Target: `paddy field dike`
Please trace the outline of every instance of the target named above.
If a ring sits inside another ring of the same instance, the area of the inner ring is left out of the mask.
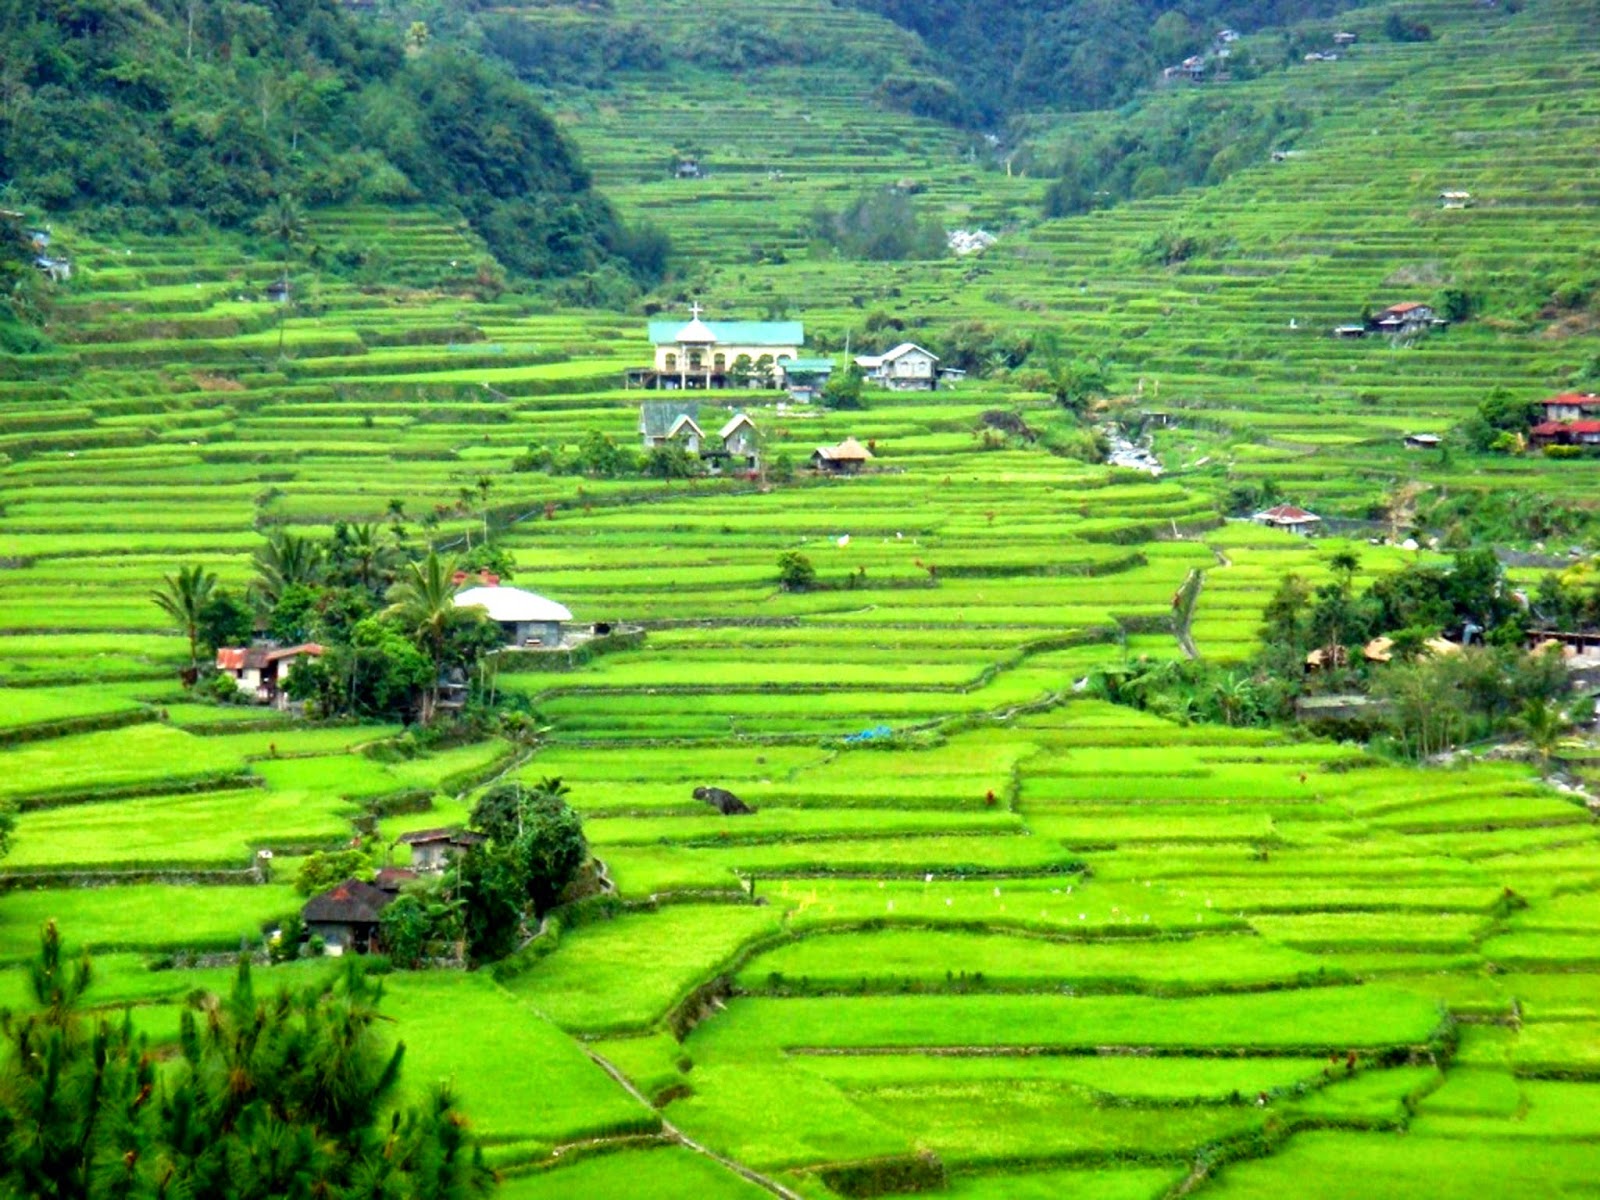
[[[1263,605],[1287,572],[1325,583],[1342,538],[1299,539],[1222,517],[1227,488],[1269,478],[1293,500],[1349,515],[1403,484],[1592,502],[1597,480],[1588,462],[1404,451],[1403,433],[1451,429],[1496,385],[1538,399],[1600,350],[1594,332],[1539,315],[1513,283],[1594,266],[1600,22],[1592,2],[1530,0],[1519,9],[1417,0],[1435,41],[1385,41],[1386,6],[1344,13],[1356,50],[1228,86],[1316,110],[1293,152],[1205,187],[1048,222],[1039,215],[1047,179],[972,160],[952,129],[870,106],[871,81],[843,69],[622,73],[606,91],[552,92],[548,100],[608,196],[670,232],[696,297],[720,317],[786,314],[821,336],[857,326],[866,312],[1059,333],[1070,348],[1110,362],[1115,392],[1173,416],[1154,443],[1169,471],[1159,479],[980,437],[981,414],[1011,408],[1042,429],[1066,418],[1004,376],[933,393],[868,392],[863,412],[775,404],[777,392],[725,393],[761,425],[769,461],[853,436],[877,450],[858,478],[605,480],[512,469],[530,446],[573,446],[594,430],[633,445],[641,393],[621,388],[624,369],[648,361],[643,315],[479,296],[473,271],[486,249],[454,214],[421,207],[311,209],[309,240],[366,252],[351,274],[293,268],[298,300],[287,310],[256,298],[285,267],[242,239],[54,231],[76,266],[50,321],[51,353],[0,359],[0,798],[19,807],[13,850],[0,863],[0,1006],[20,1004],[43,920],[97,956],[96,1000],[169,1042],[189,992],[225,984],[227,957],[300,908],[293,873],[310,852],[465,821],[477,792],[496,779],[563,779],[616,896],[553,918],[535,942],[491,970],[391,972],[384,1007],[407,1046],[407,1088],[450,1078],[510,1197],[856,1197],[925,1190],[954,1197],[1581,1197],[1600,1188],[1600,830],[1590,809],[1516,762],[1415,768],[1295,731],[1174,723],[1078,691],[1096,668],[1185,656],[1243,664],[1260,648]],[[516,559],[515,580],[590,620],[642,625],[636,646],[502,668],[497,687],[527,697],[547,731],[532,748],[491,739],[402,760],[363,752],[398,727],[317,723],[197,700],[177,683],[188,648],[149,596],[165,572],[197,562],[242,589],[267,534],[435,512],[442,546],[479,536],[478,478],[496,541]],[[810,210],[906,177],[945,224],[1000,234],[982,257],[877,264],[820,255],[804,233]],[[1332,326],[1470,273],[1490,296],[1484,315],[1409,346],[1328,337]],[[819,0],[772,2],[807,37],[893,40],[888,24]],[[617,0],[607,15],[529,4],[533,22],[735,10],[730,0]],[[1200,234],[1207,249],[1177,265],[1151,265],[1145,246],[1175,228]],[[662,147],[693,142],[711,169],[703,180],[667,179]],[[791,549],[812,559],[817,589],[781,591],[775,561]],[[1358,542],[1366,578],[1431,556]],[[729,819],[693,799],[697,785],[726,786],[757,811]],[[1053,145],[1094,114],[1038,116],[1037,144]],[[258,982],[329,971],[303,961],[259,969]],[[1474,208],[1442,211],[1444,188],[1472,190]]]

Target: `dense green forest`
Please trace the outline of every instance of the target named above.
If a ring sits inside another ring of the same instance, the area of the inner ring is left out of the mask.
[[[80,225],[168,229],[206,222],[225,227],[280,224],[262,214],[286,211],[285,197],[302,206],[351,201],[442,204],[460,209],[506,267],[529,278],[561,277],[602,268],[648,279],[661,270],[665,251],[659,239],[626,230],[531,92],[500,67],[467,49],[433,38],[424,25],[401,26],[368,14],[349,14],[334,0],[223,0],[0,0],[0,180],[13,207],[77,211]]]
[[[1113,107],[1129,99],[1168,66],[1207,47],[1223,27],[1248,32],[1328,15],[1348,6],[1338,0],[1269,0],[1248,4],[1235,0],[1194,0],[1176,5],[1164,0],[920,0],[850,0],[857,7],[877,13],[918,34],[935,55],[939,71],[958,86],[959,95],[938,98],[939,89],[931,84],[913,97],[914,87],[904,86],[902,100],[914,99],[918,106],[943,108],[921,115],[964,118],[967,122],[987,124],[1019,111],[1047,107],[1090,109]]]

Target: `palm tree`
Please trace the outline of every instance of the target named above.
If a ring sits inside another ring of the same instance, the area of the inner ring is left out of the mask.
[[[255,558],[258,576],[251,586],[252,592],[269,607],[274,606],[288,587],[297,584],[311,585],[321,581],[323,570],[323,547],[309,537],[283,532],[275,532],[269,536],[266,546],[257,551]]]
[[[479,476],[476,482],[476,486],[482,501],[483,542],[486,547],[489,541],[489,514],[488,505],[489,497],[494,485],[494,480],[488,476]]]
[[[1360,570],[1360,558],[1354,551],[1347,549],[1334,553],[1329,560],[1329,566],[1339,583],[1342,591],[1348,594],[1351,588],[1354,576]]]
[[[439,675],[442,670],[448,632],[458,613],[454,603],[454,563],[440,558],[431,550],[425,560],[409,563],[389,592],[390,603],[383,615],[398,622],[417,647],[430,658],[433,665],[433,682],[424,694],[421,719],[425,725],[431,721],[437,704]]]
[[[1258,703],[1255,687],[1249,676],[1241,672],[1235,672],[1224,677],[1215,685],[1214,698],[1228,727],[1244,723],[1253,716]]]
[[[306,226],[305,212],[297,198],[292,195],[284,194],[272,201],[253,224],[258,231],[278,240],[282,247],[282,283],[287,287],[291,270],[293,245],[304,237]],[[289,306],[289,295],[287,291],[278,309],[278,357],[283,355],[286,311]]]
[[[292,246],[304,237],[306,226],[306,218],[304,210],[297,198],[292,195],[281,195],[272,201],[254,224],[257,230],[278,240],[283,247],[284,271],[286,277],[289,269]]]
[[[1541,776],[1548,778],[1552,757],[1574,725],[1569,713],[1551,700],[1529,700],[1513,723],[1515,727],[1528,742],[1538,758]]]
[[[216,587],[217,577],[198,565],[180,567],[176,575],[165,575],[163,585],[151,594],[154,601],[173,621],[189,640],[190,664],[186,673],[186,682],[191,685],[198,670],[198,652],[201,616]]]
[[[371,522],[350,527],[346,551],[360,586],[370,589],[386,565],[390,549],[383,544],[381,530]]]

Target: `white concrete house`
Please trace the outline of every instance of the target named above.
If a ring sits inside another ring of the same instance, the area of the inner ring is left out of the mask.
[[[935,390],[938,379],[938,356],[913,343],[905,342],[880,355],[863,355],[856,358],[855,363],[863,372],[867,380],[893,390]]]
[[[457,594],[453,602],[457,608],[480,607],[503,629],[509,647],[532,645],[554,648],[561,645],[564,635],[564,626],[574,618],[565,606],[523,589],[495,584],[486,584],[469,588]]]

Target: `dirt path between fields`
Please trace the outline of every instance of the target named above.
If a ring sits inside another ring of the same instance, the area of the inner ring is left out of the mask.
[[[761,1174],[742,1164],[718,1154],[686,1135],[661,1115],[663,1137],[708,1158],[766,1191],[785,1200],[805,1200],[802,1196],[775,1180]],[[608,1060],[588,1047],[583,1047],[588,1056],[634,1098],[659,1115],[659,1110]]]

